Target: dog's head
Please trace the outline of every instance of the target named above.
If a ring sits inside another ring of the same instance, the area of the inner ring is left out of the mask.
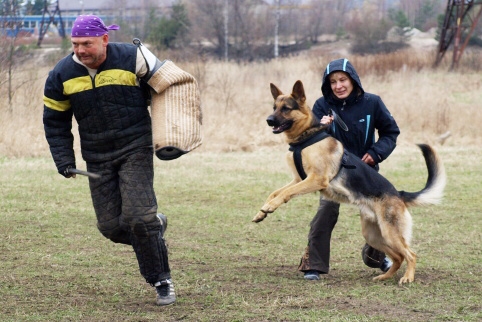
[[[313,114],[306,104],[306,99],[304,89],[302,82],[298,80],[294,85],[291,94],[283,94],[278,87],[271,83],[270,86],[272,95],[274,99],[273,113],[266,120],[269,126],[272,127],[274,134],[284,133],[289,138],[295,138],[312,126],[313,120]]]

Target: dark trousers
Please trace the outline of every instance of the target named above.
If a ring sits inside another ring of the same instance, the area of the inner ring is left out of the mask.
[[[338,220],[340,204],[320,198],[320,202],[318,210],[311,222],[308,238],[308,244],[303,255],[299,266],[299,270],[302,271],[316,270],[323,274],[327,274],[329,271],[330,249],[330,244],[332,232]],[[373,252],[381,253],[384,258],[384,254],[373,248],[368,245],[366,246]]]
[[[137,258],[141,274],[147,282],[152,284],[170,277],[170,271],[166,246],[161,234],[161,226],[157,214],[157,202],[153,187],[153,180],[154,174],[152,149],[142,148],[118,159],[106,162],[96,163],[86,163],[89,171],[101,174],[101,179],[88,179],[94,208],[96,213],[98,229],[104,236],[114,242],[132,246]]]

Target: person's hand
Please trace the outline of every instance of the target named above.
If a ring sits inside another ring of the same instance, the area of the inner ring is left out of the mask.
[[[362,161],[373,167],[376,164],[374,160],[373,159],[370,154],[366,153],[362,158]]]
[[[328,125],[332,123],[334,119],[334,117],[332,116],[325,115],[325,117],[324,115],[320,121],[321,124]]]
[[[69,169],[74,168],[75,168],[75,165],[69,165],[57,170],[59,171],[58,172],[66,178],[75,178],[76,176],[75,174],[69,173]]]

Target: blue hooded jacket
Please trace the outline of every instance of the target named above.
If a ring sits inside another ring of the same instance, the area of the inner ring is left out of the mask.
[[[347,124],[348,131],[342,130],[339,125],[334,121],[329,129],[330,134],[343,143],[344,147],[350,152],[361,158],[365,153],[369,153],[377,165],[388,157],[396,146],[396,141],[400,131],[396,122],[379,96],[364,92],[360,79],[353,65],[346,59],[340,59],[330,62],[325,70],[321,88],[323,96],[316,101],[313,107],[314,114],[321,119],[324,115],[328,115],[331,108]],[[338,71],[342,71],[348,74],[353,80],[354,88],[350,96],[343,100],[338,99],[333,93],[328,76],[332,73]],[[375,129],[378,133],[378,140],[375,142]]]

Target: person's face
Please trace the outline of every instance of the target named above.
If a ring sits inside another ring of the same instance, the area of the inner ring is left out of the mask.
[[[106,59],[106,49],[108,41],[108,34],[98,37],[72,37],[71,40],[73,48],[74,53],[80,61],[88,67],[93,69],[97,69]]]
[[[348,74],[344,72],[335,72],[329,75],[329,79],[331,88],[335,96],[339,99],[346,99],[350,95],[354,88],[352,81]]]

